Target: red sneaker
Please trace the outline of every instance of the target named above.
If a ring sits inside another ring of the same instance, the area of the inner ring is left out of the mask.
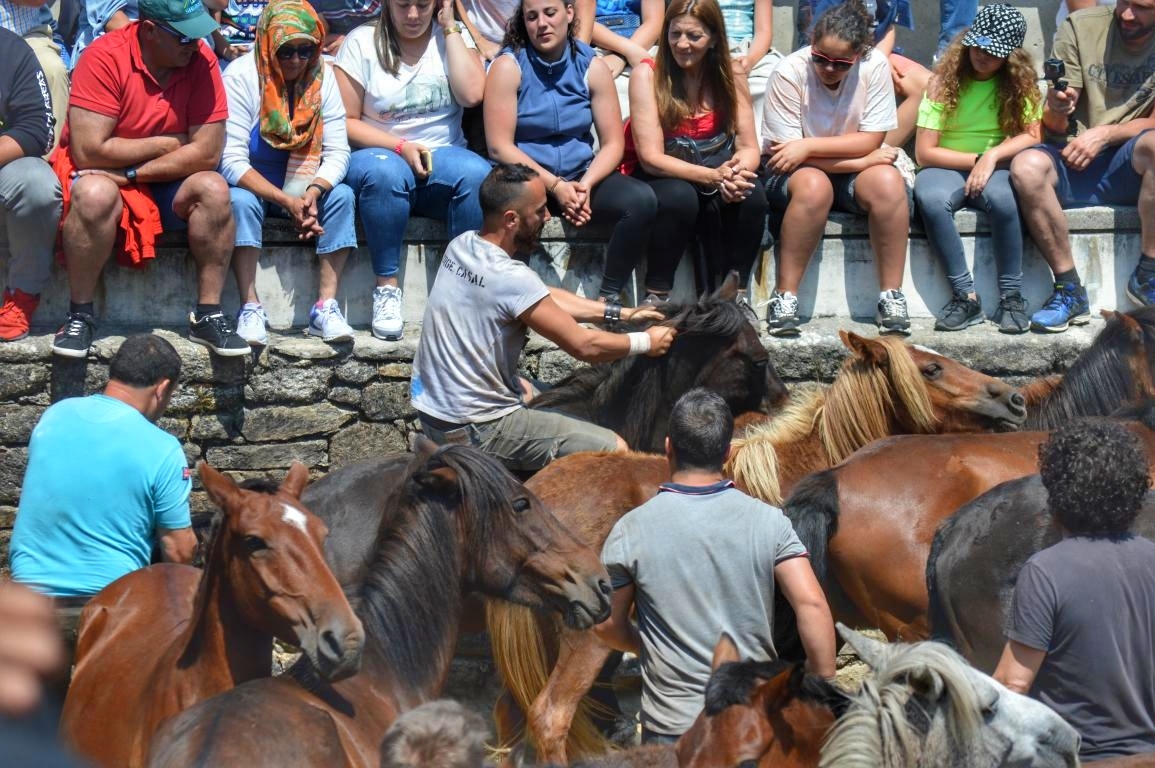
[[[30,326],[30,320],[39,303],[39,296],[25,293],[18,290],[6,290],[3,295],[3,304],[0,308],[0,341],[13,341],[21,339],[28,335]]]

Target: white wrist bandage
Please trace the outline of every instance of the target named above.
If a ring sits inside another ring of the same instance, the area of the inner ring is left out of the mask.
[[[628,356],[634,356],[647,353],[651,347],[651,339],[647,332],[632,332],[627,334],[630,346]]]

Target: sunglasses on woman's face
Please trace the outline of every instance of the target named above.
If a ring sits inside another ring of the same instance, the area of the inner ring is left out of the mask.
[[[276,53],[277,58],[282,61],[289,61],[296,57],[306,61],[310,60],[316,52],[318,46],[312,45],[295,47],[285,46],[278,49]]]
[[[811,49],[811,56],[812,63],[821,68],[829,67],[836,71],[841,72],[847,71],[856,63],[856,59],[841,59],[830,57],[816,50]]]

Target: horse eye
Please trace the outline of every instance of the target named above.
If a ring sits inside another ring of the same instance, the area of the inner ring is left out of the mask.
[[[942,371],[942,367],[938,364],[932,363],[925,367],[922,372],[925,378],[934,379],[941,375]]]
[[[512,502],[512,508],[517,513],[523,513],[530,509],[531,505],[530,501],[525,498],[518,498]]]
[[[261,537],[251,536],[245,536],[244,543],[246,550],[251,553],[254,553],[268,548],[266,543]]]
[[[998,712],[998,701],[997,699],[982,708],[982,713],[984,720],[991,720]]]
[[[736,768],[758,768],[758,760],[749,759],[743,761],[736,766]]]

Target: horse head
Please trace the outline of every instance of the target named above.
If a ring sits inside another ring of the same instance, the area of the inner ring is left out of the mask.
[[[840,337],[851,353],[838,379],[889,392],[885,396],[872,398],[874,402],[889,402],[889,413],[879,412],[877,419],[895,419],[900,427],[881,434],[961,432],[1015,429],[1026,419],[1025,399],[1019,391],[1003,382],[923,347],[907,344],[893,337],[865,338],[848,331],[840,331]],[[852,371],[858,376],[843,376]]]
[[[459,527],[465,555],[462,570],[466,587],[522,605],[552,608],[561,614],[568,627],[585,630],[609,617],[611,584],[597,552],[579,541],[543,504],[495,459],[470,447],[450,445],[427,455],[424,468],[414,474],[413,480],[427,490],[452,501],[460,511]],[[428,452],[432,444],[425,441],[417,443],[417,452]]]
[[[771,662],[742,661],[733,640],[724,632],[714,650],[711,676],[706,688],[704,709],[692,726],[677,742],[678,765],[693,768],[756,768],[760,766],[784,768],[816,765],[822,742],[836,715],[846,704],[846,696],[828,683],[804,672],[801,666],[780,660]]]
[[[1024,768],[1065,768],[1076,765],[1080,737],[1062,718],[1041,702],[1013,693],[990,677],[974,669],[954,651],[941,643],[887,644],[862,635],[838,623],[838,632],[873,671],[829,736],[820,766],[869,765],[880,768],[914,765],[951,765],[960,768],[993,768],[997,766],[1020,766]]]
[[[336,681],[358,672],[364,641],[363,628],[324,559],[323,548],[329,529],[301,503],[299,498],[308,481],[308,469],[295,462],[281,485],[251,491],[241,487],[203,461],[197,468],[208,496],[223,510],[206,559],[206,573],[223,568],[218,584],[228,594],[244,621],[300,648],[324,678]],[[204,610],[205,595],[198,595],[198,610]]]

